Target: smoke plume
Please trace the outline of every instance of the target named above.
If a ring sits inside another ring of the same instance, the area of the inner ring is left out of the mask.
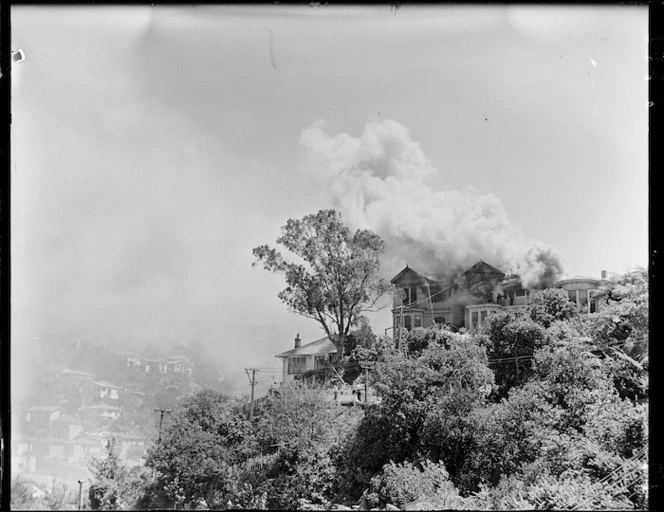
[[[562,275],[563,267],[559,256],[554,249],[524,236],[519,226],[509,220],[499,199],[494,194],[480,194],[473,190],[435,190],[430,184],[431,177],[437,173],[416,142],[412,140],[406,127],[393,120],[367,122],[361,136],[357,138],[345,133],[331,135],[322,121],[316,122],[302,132],[300,142],[308,152],[308,165],[318,173],[329,191],[334,206],[341,211],[347,223],[353,228],[371,229],[386,241],[386,267],[396,271],[406,263],[418,269],[431,272],[453,272],[483,260],[510,274],[518,274],[525,288],[534,288],[552,284]]]

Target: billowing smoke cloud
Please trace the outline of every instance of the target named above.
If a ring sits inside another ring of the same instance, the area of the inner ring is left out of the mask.
[[[554,249],[524,236],[519,226],[509,220],[499,199],[492,194],[480,194],[472,190],[433,190],[428,181],[436,172],[419,147],[411,138],[407,128],[393,120],[367,122],[361,137],[356,138],[344,133],[331,135],[322,121],[317,121],[302,133],[300,143],[308,150],[309,164],[319,175],[330,192],[332,201],[353,228],[371,229],[386,241],[387,266],[396,270],[405,263],[423,271],[451,273],[475,263],[481,259],[509,273],[519,273],[524,287],[530,288],[549,285],[562,275],[563,267],[560,258]]]

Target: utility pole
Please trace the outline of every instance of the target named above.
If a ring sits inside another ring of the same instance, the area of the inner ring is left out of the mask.
[[[82,508],[82,490],[83,480],[78,480],[79,487],[78,504],[78,510],[80,511]]]
[[[515,357],[515,361],[516,377],[516,383],[518,387],[520,379],[519,376],[519,369],[518,362],[519,356]]]
[[[254,400],[255,378],[256,368],[245,368],[246,373],[249,378],[251,387],[251,394],[250,405],[248,417],[250,423],[253,419],[254,405]],[[251,370],[251,377],[249,377],[249,370]]]
[[[398,348],[401,353],[402,351],[402,340],[403,320],[403,303],[400,307],[399,327],[398,342]]]
[[[169,414],[173,411],[170,409],[161,409],[155,408],[154,411],[159,412],[160,412],[160,417],[158,433],[158,442],[162,441],[161,440],[161,436],[163,421],[164,415],[165,413]]]
[[[161,409],[155,408],[154,411],[159,412],[160,412],[160,418],[158,432],[158,443],[160,443],[161,439],[161,435],[163,422],[164,414],[169,414],[173,411],[170,409]],[[156,475],[156,469],[153,468],[152,477],[152,483],[156,482],[155,481]]]

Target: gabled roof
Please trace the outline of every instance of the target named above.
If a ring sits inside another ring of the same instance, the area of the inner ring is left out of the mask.
[[[94,381],[93,384],[95,384],[101,387],[106,387],[110,388],[119,389],[120,387],[116,385],[114,385],[107,381]]]
[[[276,355],[275,357],[280,357],[282,358],[296,356],[321,355],[325,355],[336,351],[336,348],[333,342],[328,337],[324,337],[315,341]]]
[[[427,284],[440,286],[444,289],[448,289],[455,283],[448,274],[443,272],[431,273],[419,271],[407,266],[390,281],[393,284],[408,277],[417,278]],[[463,272],[464,275],[470,273],[497,273],[505,276],[504,272],[481,260],[470,267]]]
[[[506,275],[504,272],[481,260],[480,261],[468,268],[464,273],[464,274],[478,271],[493,272],[501,274],[504,276]]]
[[[443,274],[432,274],[418,271],[407,266],[393,278],[389,281],[393,284],[407,276],[416,277],[423,281],[428,282],[436,285],[440,282],[438,278],[444,278]]]
[[[97,404],[99,405],[95,405],[87,406],[80,409],[85,410],[114,410],[121,411],[121,409],[116,407],[106,405],[102,404]]]

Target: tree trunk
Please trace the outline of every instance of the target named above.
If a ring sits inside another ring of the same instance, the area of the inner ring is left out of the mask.
[[[331,337],[331,339],[335,346],[337,350],[336,356],[334,358],[333,363],[339,363],[343,357],[344,353],[345,346],[346,336],[341,334],[336,334]]]

